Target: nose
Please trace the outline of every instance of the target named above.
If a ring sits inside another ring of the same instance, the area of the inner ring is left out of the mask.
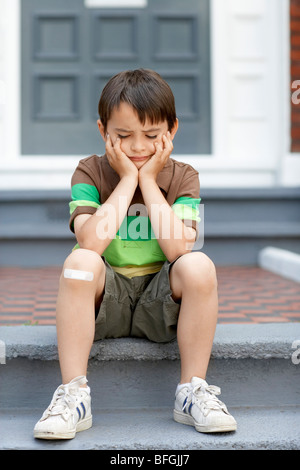
[[[145,149],[145,145],[143,139],[140,137],[136,137],[132,140],[131,145],[131,150],[135,153],[139,153],[144,151]]]

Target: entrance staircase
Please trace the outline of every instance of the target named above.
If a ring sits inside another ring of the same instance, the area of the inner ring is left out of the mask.
[[[282,323],[232,324],[218,324],[207,379],[208,383],[222,388],[221,398],[238,422],[238,430],[232,433],[202,434],[189,427],[174,422],[172,418],[174,394],[179,376],[180,366],[177,343],[157,344],[137,339],[104,340],[93,345],[89,364],[88,378],[92,393],[93,427],[68,441],[42,441],[33,439],[33,426],[50,402],[54,390],[61,383],[57,353],[55,326],[0,326],[0,449],[37,450],[156,450],[160,451],[225,450],[292,450],[300,448],[300,323],[289,319]],[[217,265],[256,265],[260,251],[267,246],[288,249],[299,254],[300,218],[299,207],[300,189],[204,190],[201,195],[205,206],[205,233],[204,250]],[[60,266],[76,241],[68,229],[68,191],[0,192],[0,216],[1,266]]]
[[[220,324],[217,328],[207,379],[209,384],[218,385],[222,390],[221,398],[239,423],[237,432],[214,434],[203,434],[196,432],[194,428],[176,423],[172,418],[173,403],[180,367],[177,343],[158,344],[139,339],[128,339],[105,340],[94,344],[90,357],[88,378],[92,393],[93,427],[76,435],[75,439],[66,441],[42,441],[33,438],[33,426],[50,402],[54,389],[61,383],[57,353],[55,326],[21,326],[1,328],[2,362],[0,366],[0,400],[1,406],[0,449],[37,450],[154,450],[161,451],[223,450],[300,450],[300,323],[289,323],[275,324]]]

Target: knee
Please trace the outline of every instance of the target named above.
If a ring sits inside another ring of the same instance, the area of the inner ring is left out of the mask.
[[[95,252],[91,250],[83,249],[76,249],[67,257],[64,263],[61,278],[71,280],[75,279],[78,280],[82,280],[97,281],[104,272],[105,268],[104,263],[100,255]],[[74,273],[74,278],[72,278],[72,273]]]
[[[178,261],[182,262],[178,266],[181,278],[183,285],[193,288],[199,289],[203,292],[210,292],[217,288],[217,279],[215,266],[211,259],[208,256],[201,252],[192,252],[182,256]]]

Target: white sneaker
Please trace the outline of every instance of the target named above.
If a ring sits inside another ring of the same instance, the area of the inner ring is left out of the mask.
[[[61,385],[56,389],[49,407],[46,409],[41,418],[36,424],[34,428],[34,437],[41,439],[71,439],[75,437],[76,432],[86,430],[92,426],[90,387],[79,387],[88,382],[84,376],[74,378],[69,384]]]
[[[176,391],[175,404],[173,415],[175,421],[180,423],[194,426],[197,431],[205,433],[222,432],[235,431],[237,428],[237,424],[233,416],[229,413],[225,404],[218,399],[215,395],[219,395],[221,391],[219,387],[208,385],[206,381],[197,377],[193,377],[190,384]]]

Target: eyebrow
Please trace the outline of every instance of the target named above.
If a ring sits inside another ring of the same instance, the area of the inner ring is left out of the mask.
[[[159,128],[149,128],[151,129],[143,130],[144,133],[155,132],[159,131],[161,129]],[[128,133],[132,132],[132,130],[119,128],[115,128],[116,131],[119,132],[123,132]]]

